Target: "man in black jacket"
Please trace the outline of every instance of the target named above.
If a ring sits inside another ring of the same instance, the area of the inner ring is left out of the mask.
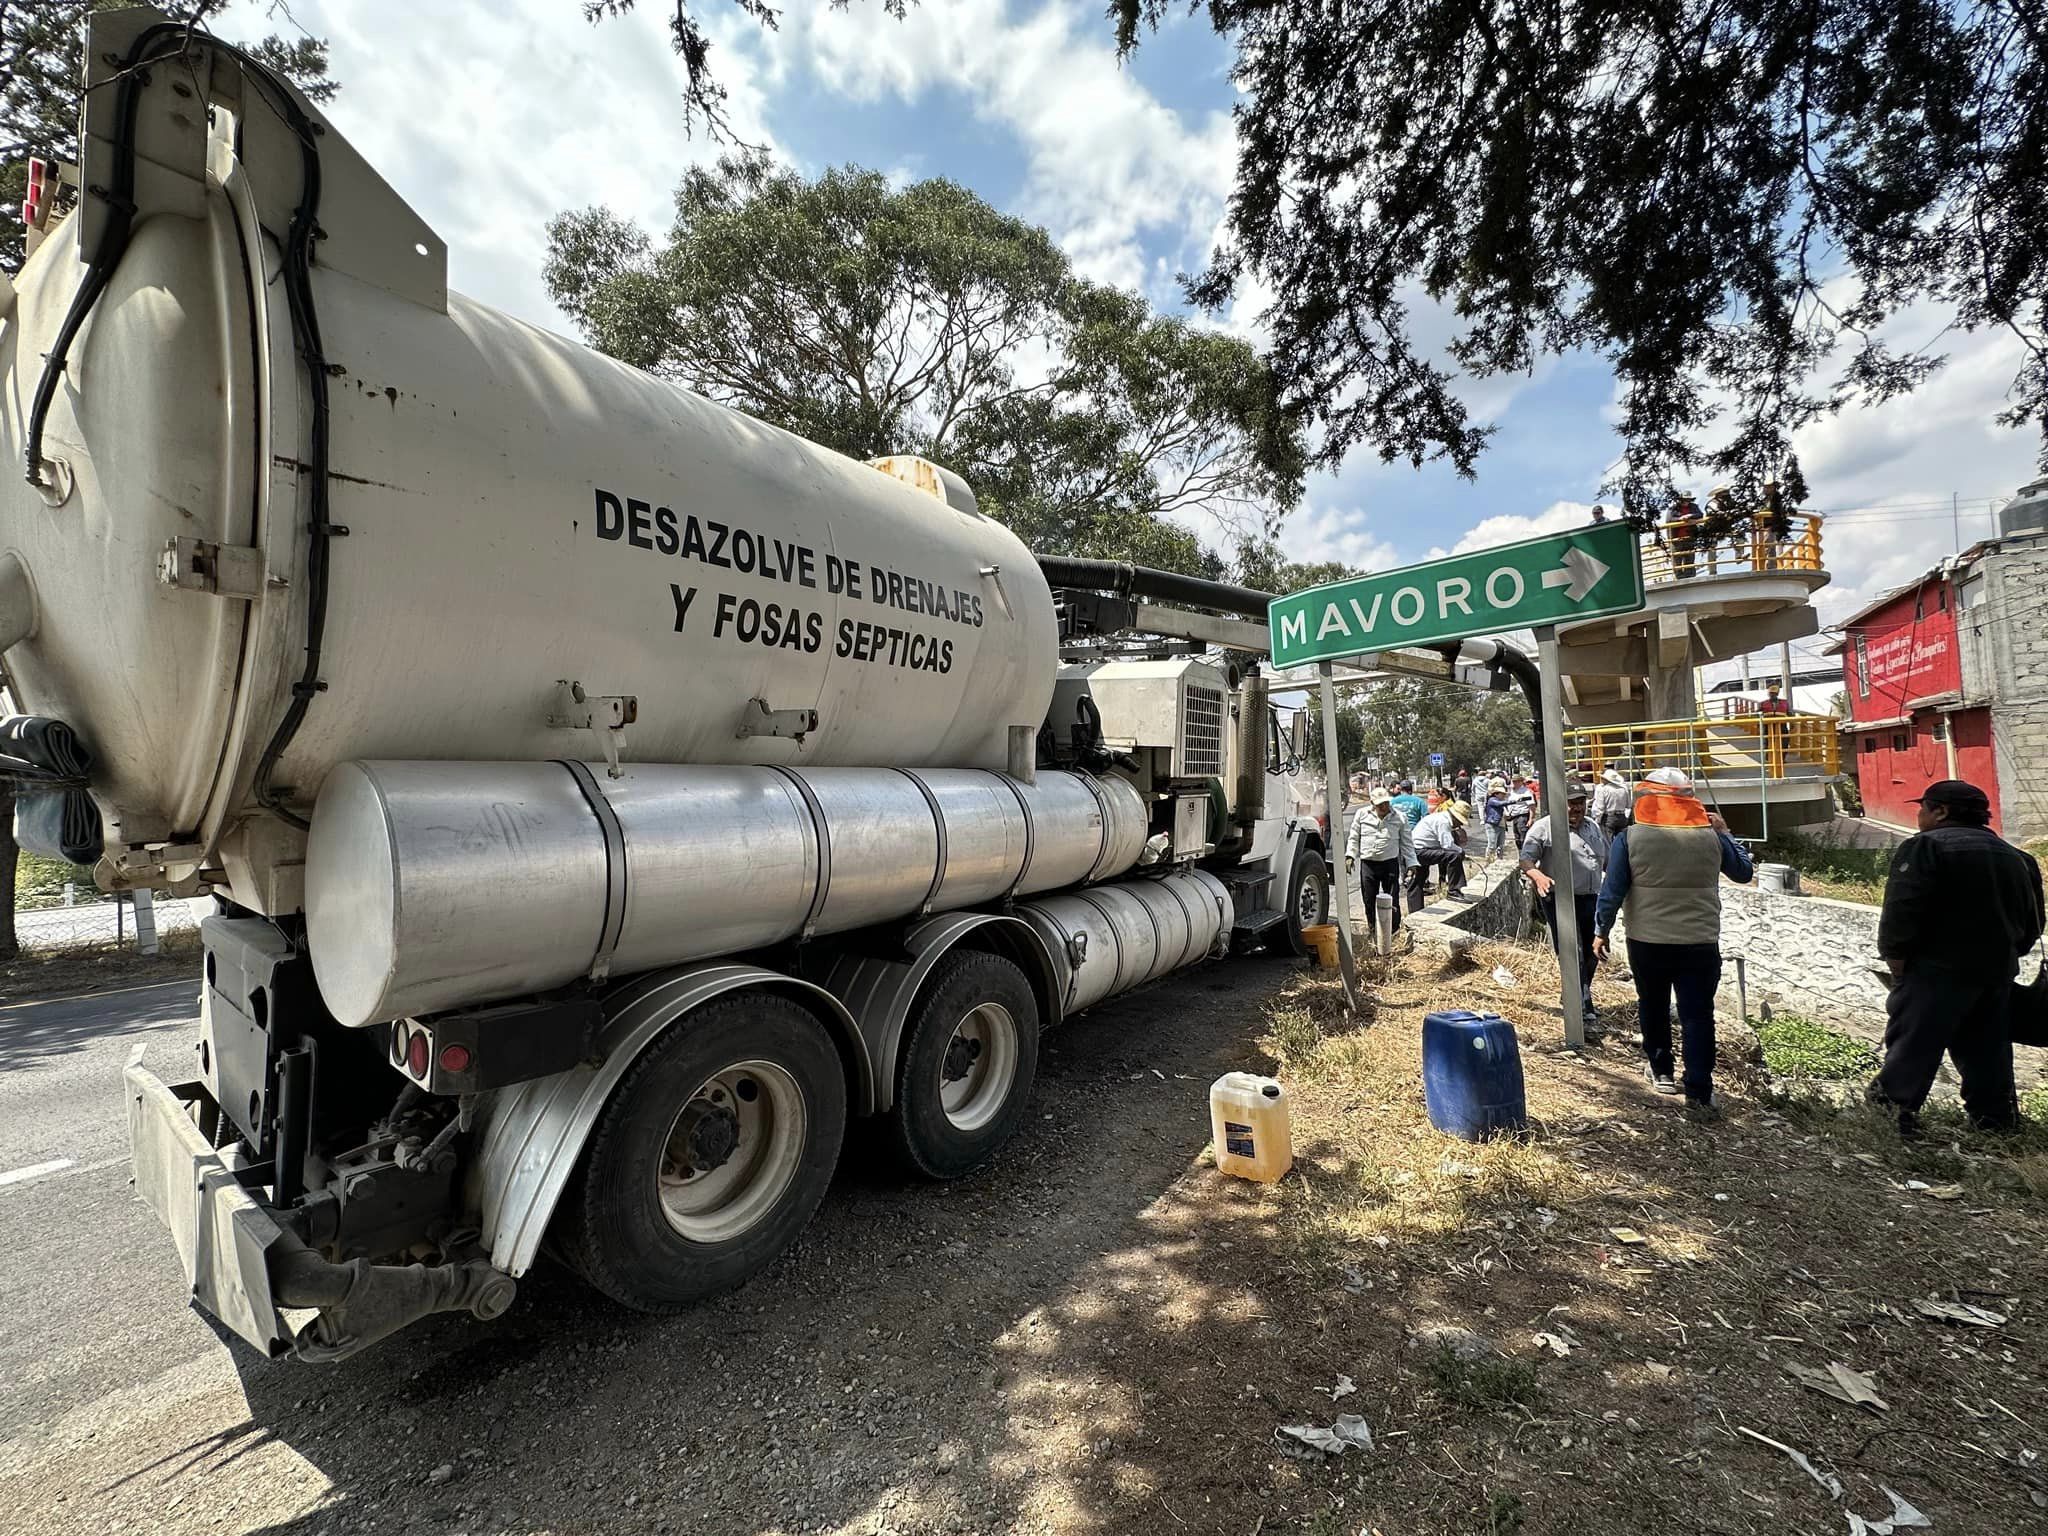
[[[1961,1077],[1963,1106],[1979,1127],[1998,1129],[2014,1126],[2018,1118],[2009,1017],[2018,960],[2041,938],[2044,926],[2043,884],[2038,864],[1990,830],[1988,797],[1964,780],[1932,783],[1919,800],[1918,833],[1895,850],[1878,931],[1879,949],[1893,976],[1882,1067],[1866,1092],[1871,1101],[1898,1112],[1901,1131],[1911,1133],[1946,1051]]]

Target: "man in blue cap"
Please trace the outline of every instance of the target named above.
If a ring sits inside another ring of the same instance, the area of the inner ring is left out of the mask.
[[[2018,1122],[2010,1018],[2018,961],[2040,940],[2045,924],[2040,866],[1991,830],[1989,797],[1967,781],[1947,780],[1931,784],[1918,800],[1917,835],[1902,843],[1893,855],[1879,927],[1878,947],[1892,974],[1882,1068],[1866,1090],[1870,1101],[1897,1114],[1901,1134],[1912,1135],[1945,1053],[1955,1062],[1967,1115],[1983,1129],[2009,1129]]]

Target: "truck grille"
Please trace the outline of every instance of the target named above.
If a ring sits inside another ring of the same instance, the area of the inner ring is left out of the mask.
[[[1180,773],[1184,776],[1216,776],[1222,773],[1224,764],[1223,745],[1224,707],[1223,695],[1220,691],[1191,685],[1185,688]]]

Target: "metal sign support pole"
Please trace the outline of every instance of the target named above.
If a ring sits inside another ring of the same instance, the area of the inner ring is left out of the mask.
[[[1345,868],[1343,807],[1347,781],[1339,753],[1333,666],[1326,660],[1319,665],[1320,680],[1319,691],[1326,789],[1326,815],[1332,858],[1331,911],[1338,938],[1340,976],[1344,988],[1347,1012],[1357,1012],[1357,988],[1350,916],[1349,881]]]
[[[1571,837],[1566,799],[1567,777],[1563,743],[1563,710],[1559,649],[1554,625],[1536,627],[1543,731],[1543,810],[1550,823],[1549,875],[1553,882],[1553,902],[1557,920],[1558,954],[1565,1041],[1569,1048],[1580,1049],[1586,1044],[1581,987],[1591,982],[1580,974],[1580,940],[1573,883]]]

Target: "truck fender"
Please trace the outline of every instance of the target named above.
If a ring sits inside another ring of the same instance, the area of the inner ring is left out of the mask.
[[[490,1105],[472,1172],[472,1193],[481,1217],[481,1239],[495,1267],[517,1277],[531,1268],[553,1212],[578,1161],[583,1146],[616,1085],[645,1048],[664,1031],[710,1001],[739,989],[758,988],[788,996],[815,1013],[833,1036],[848,1064],[849,1088],[857,1103],[870,1092],[867,1062],[852,1015],[828,990],[809,982],[750,964],[707,963],[648,974],[606,999],[606,1011],[591,1062],[502,1091]]]
[[[1316,822],[1305,819],[1298,819],[1290,822],[1272,864],[1273,878],[1267,888],[1266,911],[1286,912],[1290,896],[1288,886],[1298,852],[1306,846],[1328,859],[1328,852]],[[1332,879],[1338,878],[1338,872],[1332,869]]]
[[[1041,1029],[1058,1023],[1063,990],[1057,965],[1037,932],[1019,917],[970,911],[943,914],[920,922],[905,931],[901,944],[907,960],[845,952],[834,960],[824,975],[824,985],[854,1020],[866,1063],[855,1111],[870,1116],[893,1107],[896,1054],[910,1014],[930,974],[943,957],[961,945],[995,952],[1019,965],[1030,982],[1039,1004]]]

